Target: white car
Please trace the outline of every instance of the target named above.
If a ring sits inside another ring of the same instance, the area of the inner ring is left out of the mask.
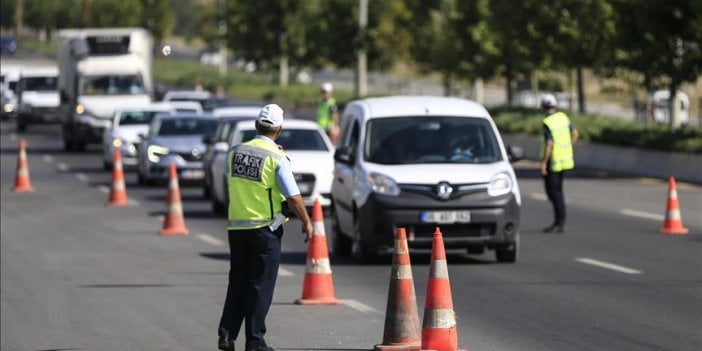
[[[122,162],[124,166],[136,166],[138,160],[137,153],[140,140],[140,135],[147,135],[149,130],[149,125],[154,116],[160,113],[175,114],[176,110],[169,104],[165,103],[155,103],[142,107],[136,107],[120,108],[115,112],[111,128],[106,128],[103,135],[103,166],[105,170],[111,169],[113,164],[113,155],[115,148],[119,148],[122,156]]]
[[[165,102],[196,102],[201,105],[202,110],[207,111],[211,111],[215,106],[216,102],[213,95],[209,91],[199,90],[175,90],[173,91],[168,91],[164,96],[162,100]]]
[[[276,142],[282,146],[291,162],[294,175],[306,207],[312,207],[315,199],[319,199],[321,207],[328,207],[331,203],[331,191],[334,163],[334,147],[324,131],[314,122],[306,120],[286,119],[283,125],[283,130],[279,138]],[[212,201],[215,212],[223,213],[226,208],[227,198],[226,173],[226,161],[227,153],[218,153],[212,163]],[[229,139],[228,145],[235,145],[249,140],[256,136],[255,121],[245,121],[237,124]]]
[[[165,102],[169,104],[178,112],[184,112],[189,113],[202,114],[204,111],[202,107],[198,102],[192,101],[169,101]]]
[[[465,99],[424,96],[396,96],[352,101],[346,106],[341,118],[341,136],[335,156],[335,169],[332,188],[333,204],[332,246],[335,254],[340,256],[351,254],[361,261],[371,260],[380,248],[393,248],[395,227],[407,228],[409,248],[431,248],[433,232],[438,225],[444,234],[444,242],[447,249],[462,249],[472,254],[483,253],[486,248],[494,251],[499,262],[516,262],[519,245],[521,197],[515,173],[509,161],[523,156],[521,149],[504,146],[499,132],[487,110],[477,103]]]

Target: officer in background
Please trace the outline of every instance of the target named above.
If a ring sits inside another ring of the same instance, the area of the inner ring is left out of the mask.
[[[330,138],[333,144],[336,144],[339,135],[338,122],[339,124],[338,110],[335,99],[332,97],[333,87],[331,83],[327,82],[321,85],[320,89],[321,96],[317,104],[316,121],[319,125],[327,134]]]
[[[246,351],[267,351],[274,350],[265,343],[264,336],[266,330],[265,319],[271,304],[281,256],[281,240],[285,221],[284,208],[288,207],[302,223],[302,230],[306,235],[305,242],[312,237],[314,229],[293,176],[290,163],[285,154],[275,142],[282,130],[283,111],[278,105],[270,104],[262,108],[256,121],[257,136],[250,141],[233,146],[229,151],[227,169],[229,205],[228,212],[228,234],[230,249],[230,261],[229,284],[218,332],[218,346],[220,350],[234,350],[235,340],[242,324],[245,320]]]
[[[578,131],[574,128],[566,114],[562,112],[556,112],[556,98],[551,94],[546,94],[541,98],[540,105],[546,116],[543,121],[544,125],[544,136],[542,141],[541,154],[540,172],[544,179],[545,188],[549,201],[553,204],[554,222],[542,231],[546,233],[556,232],[561,233],[564,229],[566,217],[566,208],[563,187],[564,172],[574,168],[574,158],[573,147],[579,136]]]

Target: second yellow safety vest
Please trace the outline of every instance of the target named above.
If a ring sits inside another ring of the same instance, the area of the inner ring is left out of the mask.
[[[570,121],[566,114],[562,112],[557,112],[548,116],[544,119],[544,123],[549,129],[553,138],[553,148],[550,160],[550,169],[555,172],[558,172],[574,168],[574,156],[571,136]],[[541,152],[542,158],[545,149],[543,139]]]

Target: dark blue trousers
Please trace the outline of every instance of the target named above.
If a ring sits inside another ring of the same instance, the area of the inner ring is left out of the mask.
[[[561,225],[565,224],[566,218],[566,207],[563,186],[564,175],[565,171],[555,172],[549,170],[547,174],[544,178],[545,189],[549,200],[553,204],[554,220],[554,224]]]
[[[246,346],[265,345],[264,336],[266,331],[265,320],[272,301],[281,255],[281,240],[283,233],[283,225],[274,232],[267,227],[248,230],[229,230],[228,234],[230,249],[230,267],[228,288],[219,328],[220,336],[226,333],[232,341],[236,339],[243,321],[245,323]]]

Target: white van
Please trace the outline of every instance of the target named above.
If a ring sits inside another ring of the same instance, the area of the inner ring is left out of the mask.
[[[60,123],[60,103],[58,87],[58,78],[59,72],[57,66],[47,66],[45,67],[26,67],[22,69],[18,87],[17,132],[24,132],[29,124]]]
[[[334,254],[342,256],[350,254],[361,261],[371,260],[381,248],[393,248],[395,228],[402,227],[407,229],[409,248],[431,248],[433,234],[437,226],[442,230],[446,249],[459,248],[473,254],[483,253],[487,249],[495,250],[497,260],[501,262],[515,262],[518,254],[521,197],[515,174],[509,160],[524,157],[520,148],[510,148],[509,155],[494,123],[484,107],[472,101],[456,98],[417,96],[398,96],[352,101],[346,106],[341,119],[342,134],[335,155],[335,168],[332,188],[333,228],[332,243]]]

